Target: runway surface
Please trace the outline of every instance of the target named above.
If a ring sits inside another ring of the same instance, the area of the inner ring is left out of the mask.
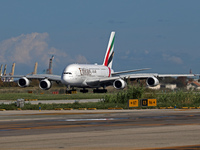
[[[37,104],[41,103],[42,104],[54,104],[52,103],[59,104],[65,104],[78,102],[81,103],[96,102],[98,102],[102,100],[100,99],[80,99],[82,100],[78,99],[80,100],[76,99],[78,100],[45,100],[29,101],[25,101],[25,103]],[[17,101],[15,100],[0,100],[0,104],[9,104],[14,103]]]
[[[200,110],[156,110],[158,109],[150,110],[88,110],[87,111],[81,110],[73,110],[69,111],[65,110],[59,111],[6,111],[0,112],[0,149],[49,149],[53,150],[62,149],[121,149],[169,149],[200,149]]]

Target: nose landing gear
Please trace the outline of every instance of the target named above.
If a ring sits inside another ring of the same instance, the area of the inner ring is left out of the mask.
[[[71,89],[70,90],[70,86],[67,86],[66,94],[77,94],[77,90],[73,88]]]
[[[75,89],[71,89],[73,90],[66,90],[66,94],[76,94],[77,92],[77,90]]]

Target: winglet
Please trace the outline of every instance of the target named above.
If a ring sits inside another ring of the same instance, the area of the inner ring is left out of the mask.
[[[104,60],[103,65],[105,66],[109,66],[107,67],[112,68],[112,65],[114,53],[114,44],[115,36],[115,32],[114,31],[112,32],[111,33],[107,49]]]

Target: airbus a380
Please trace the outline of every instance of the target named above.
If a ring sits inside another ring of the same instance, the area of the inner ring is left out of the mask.
[[[52,81],[59,82],[60,82],[67,86],[72,88],[73,89],[68,91],[70,91],[74,90],[74,87],[84,88],[80,91],[85,93],[89,91],[85,88],[94,88],[94,90],[93,91],[98,93],[107,92],[106,87],[112,85],[117,89],[122,89],[126,87],[128,78],[129,79],[146,79],[146,84],[149,86],[155,86],[159,84],[158,76],[159,77],[171,77],[188,76],[186,77],[196,76],[193,74],[163,74],[151,73],[135,74],[131,74],[131,72],[134,72],[141,71],[149,69],[149,68],[138,69],[134,70],[130,70],[118,72],[114,72],[112,69],[113,58],[114,54],[114,48],[115,32],[111,32],[111,33],[106,53],[104,59],[103,63],[102,65],[92,64],[71,64],[66,67],[63,71],[61,76],[57,75],[43,74],[29,75],[25,75],[3,76],[6,77],[20,78],[18,81],[18,85],[21,87],[25,87],[29,86],[31,79],[38,79],[40,80],[39,87],[44,90],[46,90],[50,89],[52,85]],[[104,88],[102,89],[98,89],[102,87]]]

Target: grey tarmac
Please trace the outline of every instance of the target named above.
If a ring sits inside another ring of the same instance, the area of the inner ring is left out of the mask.
[[[38,104],[40,103],[45,104],[54,104],[52,103],[61,104],[73,103],[77,102],[81,103],[94,102],[98,102],[102,100],[100,99],[77,99],[73,100],[35,100],[37,101],[33,100],[35,101],[29,100],[31,101],[25,101],[25,103]],[[5,104],[9,104],[14,103],[17,101],[15,100],[0,100],[0,105],[1,103]]]
[[[45,111],[6,111],[0,112],[0,145],[1,149],[78,149],[153,149],[182,149],[179,147],[193,147],[200,148],[200,110],[197,109],[193,110],[169,110],[147,109],[145,110],[79,110]]]

